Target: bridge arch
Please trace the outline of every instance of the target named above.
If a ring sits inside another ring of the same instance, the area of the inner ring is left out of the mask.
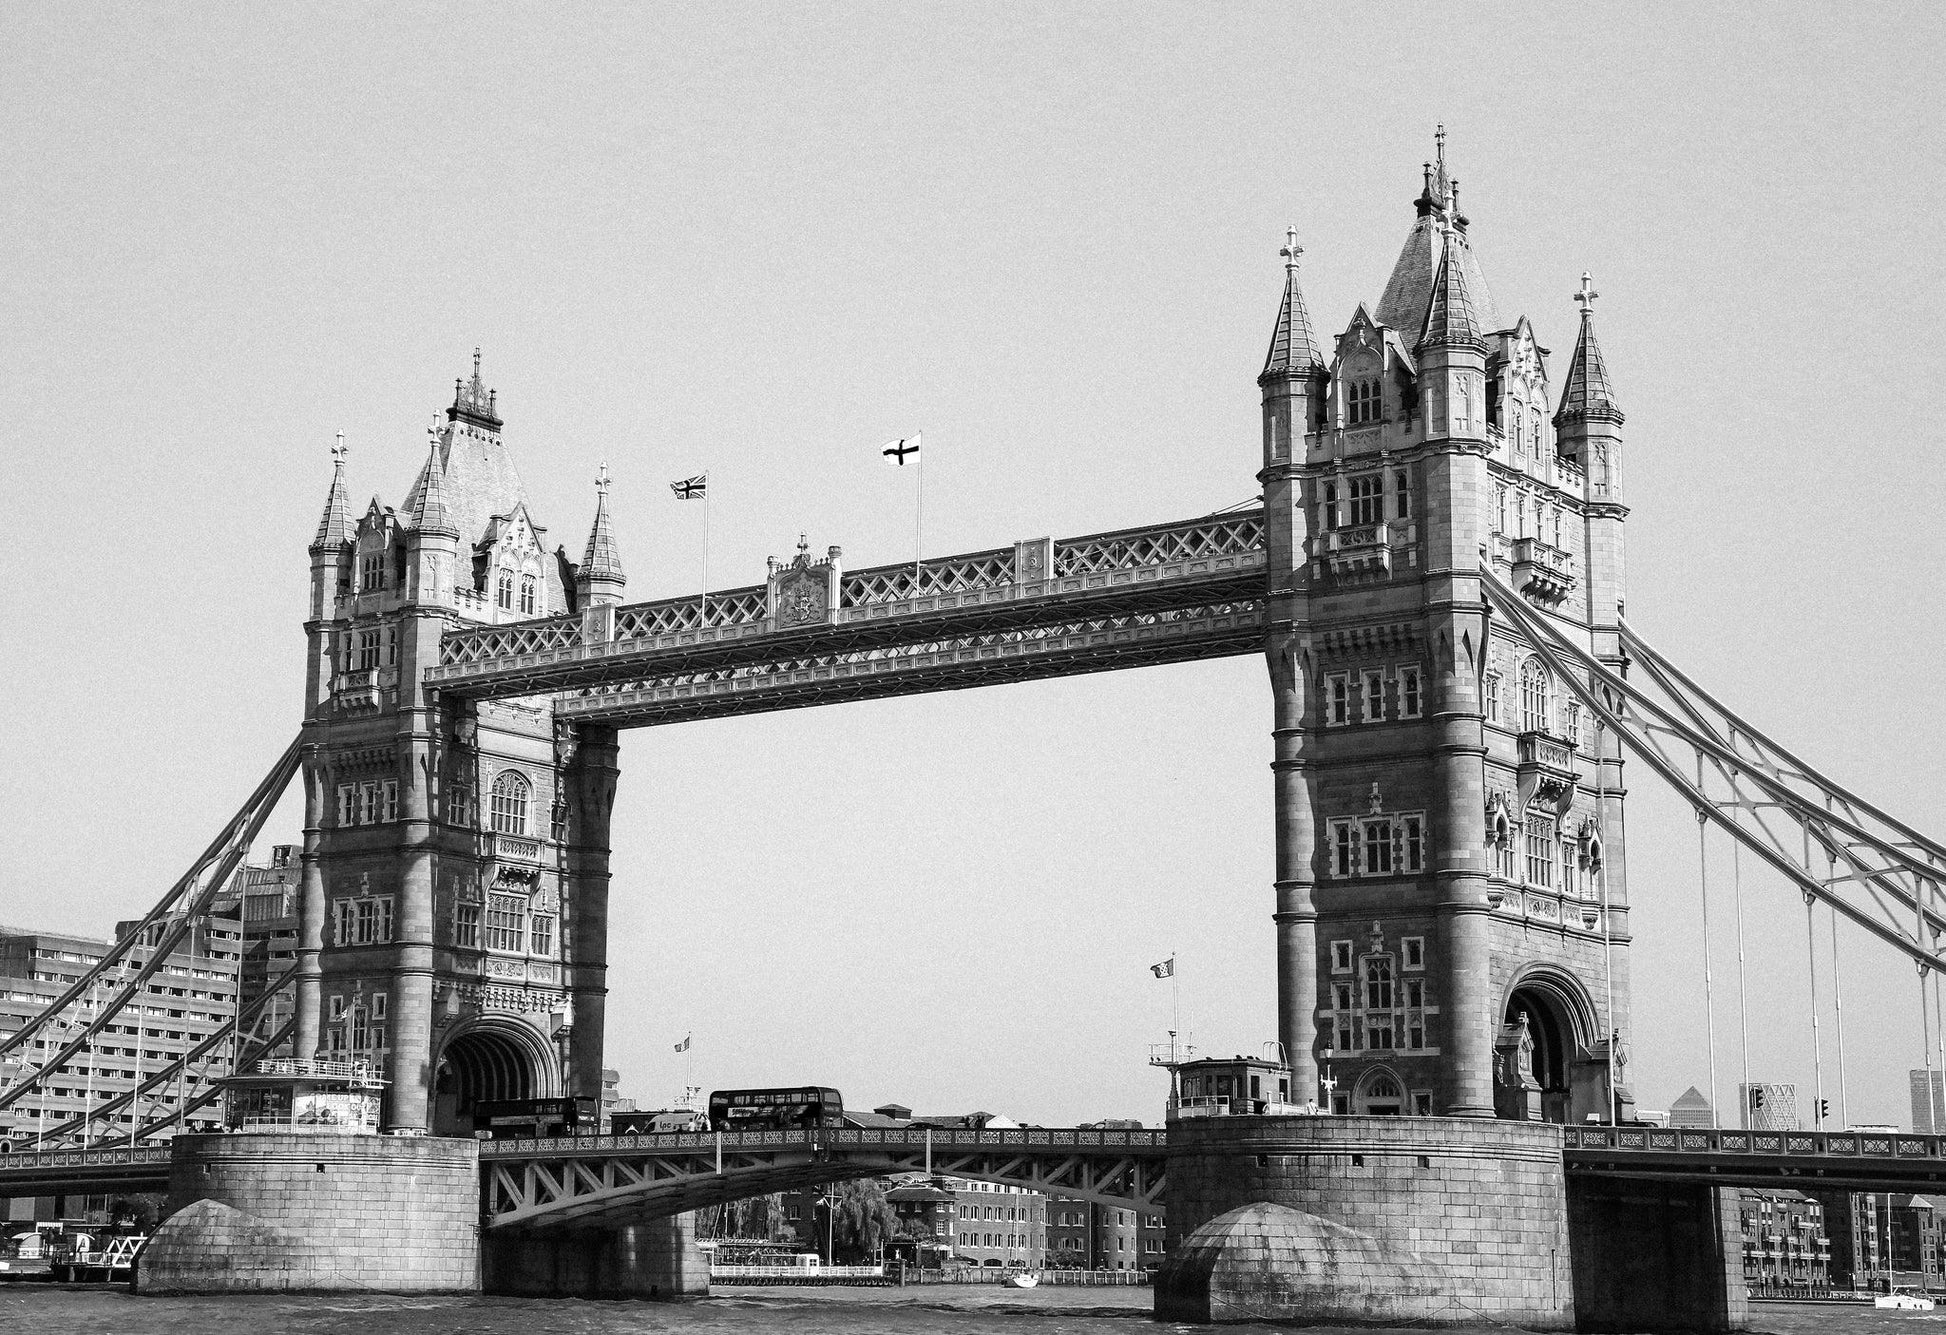
[[[551,1045],[531,1027],[514,1019],[487,1015],[457,1025],[441,1040],[434,1066],[433,1133],[466,1135],[474,1129],[472,1111],[481,1101],[559,1097],[561,1090],[559,1063]]]
[[[1600,1023],[1591,997],[1580,981],[1559,968],[1535,964],[1519,970],[1507,985],[1501,1009],[1503,1033],[1513,1034],[1525,1019],[1525,1039],[1531,1043],[1531,1075],[1538,1088],[1538,1108],[1521,1105],[1513,1115],[1557,1122],[1572,1121],[1574,1064],[1592,1055],[1600,1038]]]

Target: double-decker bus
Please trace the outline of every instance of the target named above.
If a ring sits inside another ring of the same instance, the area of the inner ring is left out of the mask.
[[[473,1122],[476,1136],[485,1133],[491,1139],[554,1137],[593,1133],[598,1128],[599,1102],[590,1096],[549,1099],[482,1101],[473,1106]]]
[[[822,1087],[783,1088],[713,1091],[709,1097],[709,1121],[712,1131],[786,1130],[837,1127],[843,1125],[843,1105],[839,1090]]]

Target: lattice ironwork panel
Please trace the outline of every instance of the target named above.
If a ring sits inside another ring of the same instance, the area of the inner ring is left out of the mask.
[[[846,574],[841,580],[841,603],[845,606],[858,606],[1010,585],[1014,580],[1014,554],[1012,548],[922,562],[916,571],[912,564],[871,568]]]
[[[1247,554],[1263,548],[1263,522],[1259,515],[1251,514],[1204,520],[1153,529],[1133,530],[1055,542],[1054,573],[1056,577],[1096,573],[1189,560]]]
[[[703,598],[695,597],[619,607],[616,612],[615,638],[619,640],[640,639],[702,628],[744,624],[763,620],[767,614],[767,589],[761,585],[709,594],[705,609]]]
[[[578,614],[447,634],[441,642],[441,664],[464,664],[571,647],[580,641],[582,621]]]

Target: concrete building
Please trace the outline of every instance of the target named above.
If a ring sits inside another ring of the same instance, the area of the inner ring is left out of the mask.
[[[1049,1201],[1047,1263],[1050,1267],[1125,1271],[1154,1270],[1164,1258],[1165,1219],[1162,1213],[1141,1213],[1058,1196]]]
[[[246,863],[237,873],[229,890],[215,900],[212,912],[240,920],[243,944],[240,1004],[247,1010],[266,992],[270,983],[295,967],[299,930],[297,902],[301,866],[296,845],[276,845],[267,864]],[[267,1004],[252,1030],[265,1038],[280,1031],[295,1015],[295,987],[285,986]],[[257,1056],[286,1057],[294,1055],[294,1040],[289,1036]]]
[[[1797,1087],[1793,1084],[1769,1083],[1745,1083],[1738,1086],[1739,1105],[1744,1129],[1763,1131],[1797,1130],[1801,1128],[1797,1099]]]
[[[1830,1242],[1830,1275],[1833,1288],[1884,1291],[1888,1281],[1897,1288],[1946,1290],[1946,1265],[1942,1265],[1942,1241],[1946,1241],[1946,1204],[1936,1197],[1893,1193],[1824,1192],[1814,1194],[1821,1205]]]
[[[1741,1194],[1739,1213],[1743,1244],[1743,1274],[1754,1291],[1775,1295],[1801,1293],[1808,1297],[1830,1288],[1830,1240],[1825,1231],[1824,1204],[1817,1198],[1798,1191],[1745,1189]]]
[[[210,917],[195,925],[120,1014],[102,1028],[91,1045],[63,1063],[37,1093],[0,1112],[0,1132],[17,1145],[31,1146],[87,1111],[126,1093],[233,1022],[242,953],[242,926],[234,917]],[[0,926],[0,1036],[12,1035],[25,1020],[41,1012],[103,959],[111,944],[99,939]],[[0,1063],[0,1082],[8,1082],[58,1055],[95,1013],[85,993],[76,1021],[44,1031]],[[156,1117],[164,1099],[153,1096],[96,1121],[84,1138],[92,1142],[125,1136]],[[164,919],[146,929],[132,952],[129,970],[110,970],[93,995],[98,1001],[107,999],[115,982],[144,965],[173,922]],[[199,1075],[216,1076],[228,1073],[226,1045],[198,1060],[183,1084],[192,1087]],[[194,1113],[187,1124],[192,1132],[221,1129],[221,1108],[213,1103]],[[85,1136],[78,1126],[60,1140],[77,1145]],[[118,934],[133,933],[139,923],[119,923]],[[165,1139],[178,1128],[169,1125],[156,1134]]]
[[[1667,1125],[1672,1128],[1699,1130],[1712,1129],[1717,1125],[1715,1113],[1709,1101],[1696,1087],[1692,1086],[1673,1102],[1667,1114]]]
[[[1909,1071],[1912,1127],[1915,1134],[1940,1134],[1946,1130],[1946,1071],[1928,1069]]]

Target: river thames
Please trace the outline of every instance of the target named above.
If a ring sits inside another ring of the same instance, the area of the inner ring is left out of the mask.
[[[709,1299],[686,1303],[365,1296],[138,1298],[119,1290],[14,1284],[0,1287],[0,1331],[25,1335],[437,1335],[634,1335],[643,1331],[698,1335],[731,1331],[756,1335],[1130,1335],[1149,1327],[1150,1292],[1146,1289],[1045,1288],[1031,1291],[946,1286],[900,1289],[721,1290]],[[1829,1304],[1761,1304],[1753,1310],[1751,1329],[1785,1335],[1940,1330],[1946,1313],[1879,1312],[1869,1307]],[[1289,1327],[1242,1325],[1221,1328],[1239,1335],[1266,1335]],[[1213,1330],[1217,1328],[1173,1325],[1170,1330]]]

